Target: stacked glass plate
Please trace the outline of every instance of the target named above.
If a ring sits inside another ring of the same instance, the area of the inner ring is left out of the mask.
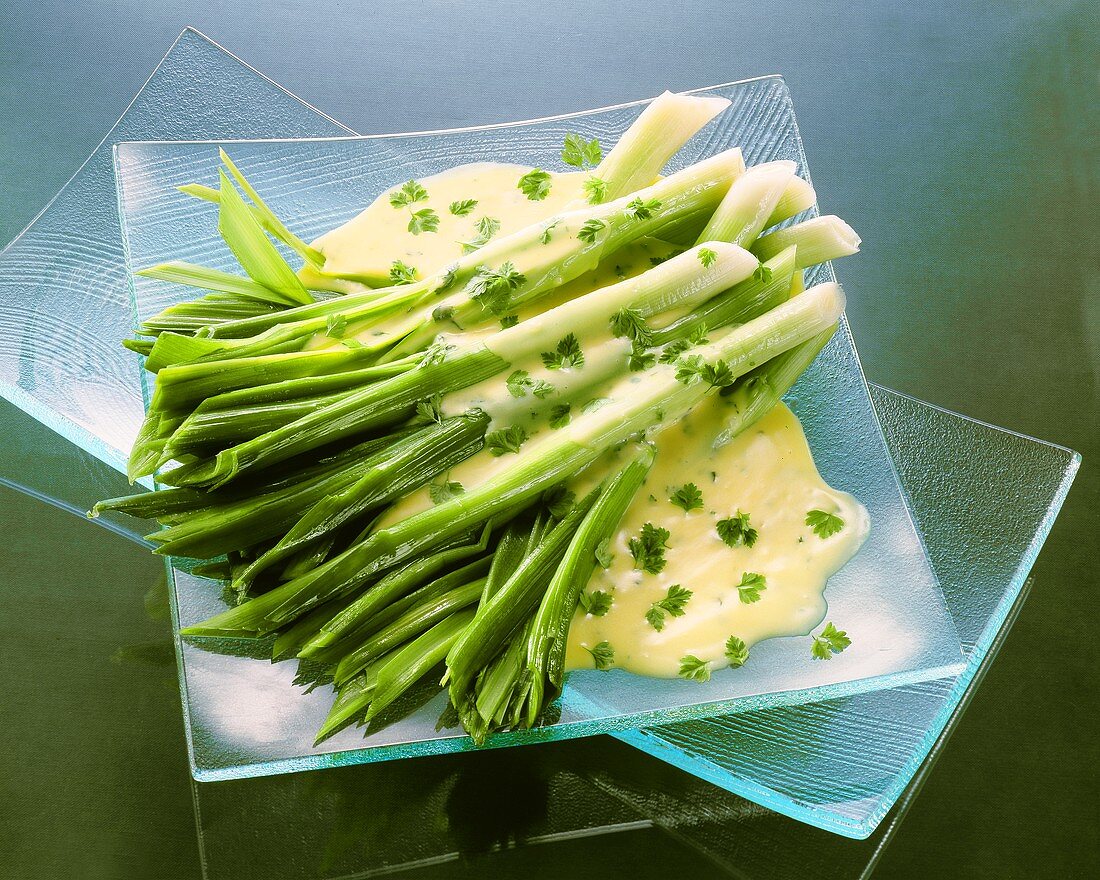
[[[527,807],[502,816],[504,840],[546,842],[587,835],[654,828],[690,839],[714,860],[751,876],[768,876],[798,849],[759,846],[777,834],[776,812],[848,837],[867,838],[899,799],[912,797],[918,776],[990,661],[1024,594],[1026,576],[1069,488],[1079,460],[1074,452],[961,417],[865,383],[846,327],[790,395],[826,480],[858,495],[871,510],[873,530],[868,546],[829,584],[830,615],[857,637],[852,649],[828,663],[812,663],[803,647],[781,639],[754,649],[753,667],[716,675],[711,687],[637,679],[622,673],[571,677],[558,724],[497,739],[499,746],[609,732],[635,750],[595,740],[388,763],[279,778],[248,777],[471,748],[465,737],[435,730],[436,704],[382,731],[349,730],[314,750],[310,741],[332,694],[295,687],[293,667],[176,643],[194,779],[237,781],[195,785],[207,874],[215,877],[372,874],[453,857],[465,847],[461,822],[447,804],[489,766],[517,777],[515,792]],[[181,258],[217,266],[226,259],[203,212],[179,212],[175,184],[208,179],[223,142],[269,203],[306,238],[347,219],[392,182],[475,159],[547,162],[567,129],[612,142],[643,106],[631,105],[518,125],[414,135],[359,138],[193,31],[186,31],[101,146],[32,225],[0,255],[0,395],[69,442],[39,442],[40,428],[27,419],[24,445],[6,450],[1,481],[81,513],[97,498],[125,493],[125,454],[142,418],[142,379],[137,360],[119,346],[136,321],[179,293],[152,281],[130,286],[128,267]],[[679,162],[739,144],[750,163],[792,157],[809,176],[783,80],[768,77],[706,90],[730,97],[735,106],[691,144]],[[388,827],[331,851],[342,824],[386,812],[387,803],[412,815],[433,811],[448,819],[413,841]],[[174,570],[175,623],[194,621],[217,608],[218,587]],[[96,522],[138,539],[147,529],[107,518]],[[821,854],[830,835],[804,830]],[[869,851],[846,850],[853,864],[867,865]],[[747,832],[735,840],[724,832],[732,822]],[[256,818],[243,836],[240,815]],[[369,807],[354,794],[370,790]],[[26,418],[9,406],[5,418]]]

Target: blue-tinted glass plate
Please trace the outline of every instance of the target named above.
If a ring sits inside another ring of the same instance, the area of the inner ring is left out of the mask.
[[[859,497],[871,512],[872,532],[862,551],[829,582],[830,618],[854,637],[854,646],[828,663],[812,660],[805,639],[776,639],[754,648],[754,662],[742,669],[719,672],[708,684],[637,677],[621,671],[573,673],[562,696],[560,721],[541,729],[498,735],[490,745],[513,745],[822,699],[941,677],[961,670],[960,645],[899,485],[845,324],[790,396],[826,481]],[[612,144],[643,107],[638,104],[518,124],[433,133],[362,138],[188,143],[126,143],[116,146],[116,167],[124,237],[132,269],[178,258],[230,270],[233,258],[216,233],[215,208],[197,203],[177,190],[182,184],[217,180],[218,148],[224,146],[279,216],[293,218],[296,232],[308,239],[351,217],[396,181],[429,175],[464,161],[503,161],[551,166],[568,130]],[[347,729],[316,748],[311,742],[333,699],[327,687],[308,693],[293,684],[295,664],[276,664],[184,643],[181,666],[196,778],[227,778],[468,749],[471,742],[456,731],[435,730],[445,699],[442,693],[402,719],[377,730]],[[705,90],[729,98],[733,104],[674,160],[676,168],[730,147],[741,146],[749,163],[792,158],[805,175],[806,166],[786,85],[776,76]],[[180,623],[187,626],[221,609],[221,586],[180,571],[173,574]],[[133,282],[137,319],[148,318],[182,295],[178,287],[138,276]],[[831,267],[822,266],[813,281],[833,278]]]

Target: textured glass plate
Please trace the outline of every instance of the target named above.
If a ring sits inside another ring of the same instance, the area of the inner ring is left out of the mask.
[[[854,646],[828,663],[813,660],[805,639],[776,639],[754,648],[754,662],[740,670],[720,672],[707,684],[633,676],[621,671],[573,673],[562,696],[560,721],[540,729],[496,736],[490,744],[500,746],[556,739],[837,696],[941,677],[961,669],[960,646],[897,480],[845,325],[792,393],[789,401],[802,420],[821,473],[832,485],[855,493],[869,508],[873,530],[861,553],[830,581],[828,615],[853,636]],[[216,232],[216,209],[179,193],[178,185],[217,180],[218,147],[223,145],[276,212],[308,240],[354,215],[396,181],[433,174],[463,161],[505,160],[544,165],[554,161],[564,134],[574,130],[612,144],[644,106],[633,105],[519,124],[433,133],[362,138],[194,143],[122,143],[115,148],[120,210],[129,263],[135,269],[175,258],[231,270],[233,259]],[[435,730],[446,696],[438,694],[402,718],[380,729],[347,729],[315,749],[311,742],[332,701],[331,688],[308,693],[293,684],[296,665],[232,655],[232,645],[215,651],[201,644],[182,644],[182,677],[196,778],[206,780],[461,750],[472,746],[458,731]],[[749,163],[789,158],[806,167],[786,86],[779,77],[769,77],[707,90],[734,103],[675,159],[681,166],[731,146],[741,146]],[[178,570],[174,577],[180,625],[198,622],[221,608],[221,586]],[[137,319],[145,320],[181,296],[180,287],[139,277],[133,279]],[[817,271],[818,279],[832,278],[830,266]]]
[[[185,31],[112,132],[53,202],[0,257],[2,375],[34,375],[47,366],[34,364],[31,353],[40,346],[35,303],[50,303],[50,312],[88,297],[88,272],[70,255],[78,250],[95,266],[96,294],[113,302],[105,323],[126,336],[131,320],[109,162],[111,142],[127,137],[188,139],[250,133],[253,119],[267,119],[262,134],[324,136],[341,128],[197,33]],[[1049,486],[1032,479],[1056,470],[1021,453],[999,460],[985,445],[998,437],[997,449],[1028,441],[964,419],[959,429],[957,449],[948,451],[924,442],[919,404],[871,386],[889,444],[920,524],[930,528],[942,508],[948,549],[933,529],[925,537],[967,650],[968,695],[994,654],[980,650],[990,639],[1054,516],[1077,463],[1073,456],[1041,444],[1067,472]],[[822,827],[845,826],[860,834],[917,764],[920,752],[936,739],[936,725],[962,712],[960,687],[950,684],[922,715],[912,715],[904,738],[868,736],[868,728],[898,689],[815,705],[828,723],[852,736],[802,738],[803,708],[778,709],[739,718],[740,761],[728,764],[730,736],[719,726],[692,730],[690,767],[704,767],[710,780]],[[379,854],[330,844],[339,824],[320,809],[311,814],[293,808],[331,802],[356,822],[338,789],[345,775],[349,787],[371,790],[384,766],[354,767],[335,772],[195,786],[205,862],[210,877],[340,876],[382,865]],[[87,454],[104,446],[40,393],[34,397],[5,382],[0,391],[83,448],[79,450],[7,403],[0,412],[3,430],[0,482],[81,515],[95,499],[125,492],[121,455]],[[732,833],[718,820],[697,831],[681,824],[682,835],[709,852],[734,852],[733,841],[747,838],[749,853],[801,852],[806,868],[844,865],[830,876],[853,876],[854,844],[816,832],[743,803],[738,813],[762,827],[761,834]],[[793,755],[829,770],[831,786],[814,788],[782,771]],[[984,534],[1000,535],[992,546],[969,542],[955,546],[957,526],[980,511]],[[903,799],[864,847],[878,848],[916,788],[910,784]],[[110,375],[126,376],[116,395],[128,395],[138,419],[141,405],[126,369],[96,364]],[[468,755],[405,763],[405,790],[416,791],[415,768],[441,761],[473,761]],[[149,529],[129,519],[113,523],[95,520],[137,541]],[[656,753],[667,760],[683,760],[673,738],[677,725],[659,734],[671,744]],[[597,738],[552,747],[604,752],[607,739]],[[304,778],[315,779],[317,798],[304,804],[294,794]],[[239,816],[271,816],[274,821],[249,835]],[[984,499],[1017,498],[1002,521]],[[117,347],[96,347],[94,357],[130,358]],[[942,470],[958,481],[970,467],[973,476],[948,488],[937,480]],[[436,846],[437,855],[470,849],[447,839]],[[721,799],[727,796],[701,782],[699,796]],[[657,780],[656,766],[639,757],[640,771]],[[110,438],[114,425],[100,417],[94,427]],[[504,753],[536,761],[542,749]],[[971,577],[970,559],[985,560],[979,577]],[[271,842],[305,840],[306,847],[277,847]],[[317,816],[307,827],[297,825],[307,815]],[[876,776],[884,796],[873,797]],[[745,865],[745,850],[739,851],[735,863]]]
[[[958,678],[817,703],[647,730],[670,743],[657,755],[680,767],[679,744],[700,763],[723,766],[724,778],[740,773],[747,797],[832,831],[847,821],[899,780],[900,800],[863,843],[811,828],[708,784],[713,772],[701,778],[657,765],[600,737],[490,755],[463,755],[193,786],[203,860],[208,880],[281,880],[298,877],[334,878],[411,871],[413,877],[432,877],[431,868],[502,848],[480,864],[483,876],[523,876],[520,866],[551,858],[559,865],[579,849],[595,862],[602,851],[622,852],[622,844],[578,843],[581,838],[611,833],[644,836],[689,857],[683,846],[705,856],[711,867],[702,875],[764,880],[827,876],[839,880],[866,876],[893,834],[1007,633],[1027,591],[1024,579],[1074,477],[1080,459],[1070,451],[973,421],[872,385],[887,439],[948,599],[948,607],[968,644],[967,668]],[[408,815],[438,819],[409,833]],[[467,807],[472,796],[483,806],[474,822]],[[741,754],[734,765],[727,758],[734,749]],[[363,826],[368,813],[381,824]]]

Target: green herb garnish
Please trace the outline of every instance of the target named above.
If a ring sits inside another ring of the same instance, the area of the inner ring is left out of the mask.
[[[651,604],[645,616],[648,623],[657,631],[663,630],[665,623],[665,614],[674,617],[684,616],[685,607],[692,595],[692,591],[682,587],[678,583],[669,587],[665,597]]]
[[[750,572],[744,572],[741,579],[741,582],[737,585],[740,601],[745,604],[752,604],[759,601],[761,592],[766,589],[766,578],[761,574]]]
[[[837,515],[818,509],[808,511],[804,523],[809,526],[819,538],[825,539],[841,531],[845,525],[843,519]]]
[[[598,165],[602,158],[602,150],[597,138],[586,140],[583,136],[573,133],[569,133],[565,135],[561,158],[565,164],[579,168]]]
[[[518,453],[522,445],[528,438],[527,432],[520,426],[516,425],[508,428],[492,432],[486,435],[485,440],[486,447],[491,455],[498,457],[508,454]]]
[[[851,644],[851,640],[847,637],[846,631],[839,630],[829,621],[820,635],[814,636],[811,651],[814,659],[828,660],[835,654],[841,653]]]
[[[551,188],[551,176],[548,172],[536,168],[521,177],[517,185],[528,199],[537,201],[545,199]]]
[[[546,368],[555,370],[573,367],[579,368],[583,367],[585,360],[577,338],[574,333],[570,333],[558,342],[554,352],[541,352],[541,358]]]
[[[693,680],[699,682],[707,682],[711,677],[711,673],[709,663],[700,659],[694,655],[688,654],[681,658],[680,662],[679,677],[689,680]]]
[[[643,525],[639,536],[629,539],[628,546],[634,559],[634,568],[642,570],[651,574],[658,574],[665,566],[666,562],[664,554],[670,534],[667,530],[648,522]]]
[[[747,661],[749,657],[749,650],[744,641],[735,636],[731,635],[727,640],[725,646],[725,655],[731,668],[738,668],[744,665]]]
[[[613,666],[614,658],[614,651],[609,642],[605,640],[599,643],[593,648],[585,648],[592,656],[597,670],[608,670]]]
[[[669,498],[670,502],[684,511],[689,512],[703,507],[702,493],[696,484],[690,482],[672,491]]]
[[[459,216],[465,216],[471,213],[478,203],[478,200],[472,199],[452,201],[449,206],[449,211],[452,215]]]
[[[728,546],[733,547],[741,545],[751,548],[756,543],[758,536],[757,530],[750,526],[750,514],[738,510],[734,516],[717,521],[716,529],[719,536]]]

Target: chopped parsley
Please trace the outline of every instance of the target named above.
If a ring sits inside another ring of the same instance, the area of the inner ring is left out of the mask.
[[[408,206],[427,199],[428,195],[427,191],[415,180],[409,180],[398,189],[390,193],[389,199],[390,205],[396,209]]]
[[[535,168],[520,178],[517,186],[529,200],[539,201],[545,199],[551,188],[551,176],[548,172]]]
[[[558,429],[567,426],[571,420],[571,405],[567,403],[553,405],[549,413],[549,426],[553,429]]]
[[[350,350],[355,350],[363,348],[363,343],[356,338],[342,340],[342,344]]]
[[[325,336],[331,339],[341,339],[344,335],[346,331],[348,322],[345,316],[341,314],[333,314],[328,316],[326,323]]]
[[[699,377],[713,387],[726,387],[733,384],[735,378],[727,363],[723,360],[718,360],[713,364],[707,363],[700,355],[693,355],[677,360],[676,379],[687,385]]]
[[[690,482],[672,491],[669,498],[670,502],[684,511],[689,512],[703,507],[702,493],[696,484]]]
[[[717,522],[716,529],[719,536],[728,546],[733,547],[740,545],[750,548],[754,546],[758,538],[758,533],[756,529],[750,526],[750,514],[744,513],[739,509],[735,515]]]
[[[465,216],[471,213],[478,203],[478,200],[472,199],[452,201],[449,206],[449,211],[452,215],[459,216]]]
[[[446,479],[438,483],[429,483],[429,495],[433,504],[441,504],[465,492],[464,486],[460,482],[447,480]]]
[[[658,210],[662,207],[662,202],[657,199],[644,200],[640,197],[637,197],[626,205],[626,212],[632,219],[639,220],[644,220],[651,219],[654,212]]]
[[[745,604],[752,604],[759,601],[761,592],[766,590],[766,578],[761,574],[750,572],[743,572],[741,582],[737,585],[740,601]]]
[[[483,246],[498,232],[501,227],[501,223],[498,219],[486,216],[481,218],[476,222],[475,227],[477,234],[475,238],[469,241],[461,242],[464,255],[471,253]]]
[[[391,284],[396,285],[404,285],[411,284],[417,280],[417,269],[406,264],[399,260],[393,262],[389,271],[389,279]]]
[[[614,555],[611,551],[610,546],[610,538],[604,538],[597,546],[595,550],[595,555],[597,563],[604,569],[609,569],[614,559]]]
[[[424,208],[411,213],[408,227],[408,231],[414,235],[418,235],[422,232],[436,232],[439,224],[439,217],[435,210],[428,208]]]
[[[717,253],[713,250],[709,248],[701,248],[698,252],[698,257],[703,267],[708,269],[717,259]]]
[[[527,281],[526,276],[519,272],[511,261],[506,261],[498,270],[491,270],[484,266],[480,267],[468,284],[466,289],[471,297],[496,314],[503,312],[511,303],[511,292]]]
[[[652,352],[647,350],[644,345],[634,341],[632,345],[628,363],[630,371],[637,372],[647,369],[655,365],[656,361],[656,355]]]
[[[500,320],[500,325],[502,329],[508,329],[515,326],[519,323],[518,315],[514,314],[503,316]]]
[[[607,670],[611,668],[614,662],[614,651],[609,642],[605,640],[599,643],[590,649],[586,647],[584,648],[592,655],[596,670]]]
[[[634,342],[647,346],[651,344],[652,338],[652,333],[640,311],[627,307],[618,310],[610,319],[611,333],[616,337],[625,337]]]
[[[826,660],[830,659],[832,655],[841,653],[852,643],[848,637],[846,631],[839,630],[829,621],[820,635],[814,636],[811,651],[814,659]]]
[[[443,416],[441,405],[442,396],[438,392],[425,399],[420,401],[416,405],[416,417],[419,422],[442,424]]]
[[[436,342],[431,345],[423,352],[418,363],[418,367],[425,367],[437,365],[443,363],[449,352],[456,346],[440,342]]]
[[[553,517],[560,519],[566,516],[572,508],[576,499],[575,494],[560,484],[546,491],[543,495],[542,500]]]
[[[767,284],[771,281],[773,273],[772,269],[765,264],[761,263],[753,272],[753,279],[761,283]]]
[[[711,677],[711,673],[709,663],[691,654],[687,654],[680,659],[680,668],[678,673],[679,677],[689,680],[700,682],[707,682]]]
[[[564,139],[563,148],[561,152],[561,159],[565,164],[582,169],[587,166],[597,166],[602,159],[602,150],[597,138],[586,140],[583,136],[575,133],[567,133]]]
[[[592,175],[583,182],[583,187],[588,203],[593,205],[600,204],[606,199],[607,193],[607,183],[603,180]]]
[[[540,237],[540,242],[543,244],[549,244],[552,239],[551,232],[560,222],[560,220],[556,220],[544,227]]]
[[[544,364],[547,368],[553,370],[574,367],[578,368],[583,367],[585,360],[577,338],[574,333],[570,333],[558,342],[554,352],[542,352],[541,357]]]
[[[508,428],[492,432],[486,435],[485,440],[486,447],[491,455],[498,457],[508,454],[518,453],[521,446],[528,438],[527,431],[521,426],[515,425]]]
[[[524,398],[528,392],[540,399],[547,397],[554,391],[553,386],[543,380],[532,379],[526,370],[515,370],[506,378],[506,386],[510,394],[516,398]]]
[[[598,219],[588,219],[577,233],[577,238],[582,241],[590,244],[594,242],[598,232],[605,228],[606,224]]]
[[[657,631],[663,630],[665,623],[665,614],[674,617],[684,616],[685,606],[692,595],[692,591],[682,587],[677,583],[668,588],[666,596],[657,602],[652,603],[645,616],[648,623]]]
[[[837,515],[818,509],[808,511],[805,520],[805,524],[811,527],[814,532],[819,538],[826,539],[839,532],[844,528],[844,520]]]
[[[738,668],[744,665],[747,661],[749,657],[749,650],[744,641],[736,636],[732,635],[727,640],[725,646],[725,655],[731,668]]]
[[[668,541],[670,534],[667,530],[648,522],[643,525],[639,536],[629,539],[628,546],[634,560],[634,568],[642,570],[651,574],[658,574],[665,566],[664,552],[668,547]]]
[[[582,592],[580,596],[580,604],[584,609],[586,613],[595,616],[604,616],[610,609],[614,600],[613,594],[599,590],[590,592]]]

